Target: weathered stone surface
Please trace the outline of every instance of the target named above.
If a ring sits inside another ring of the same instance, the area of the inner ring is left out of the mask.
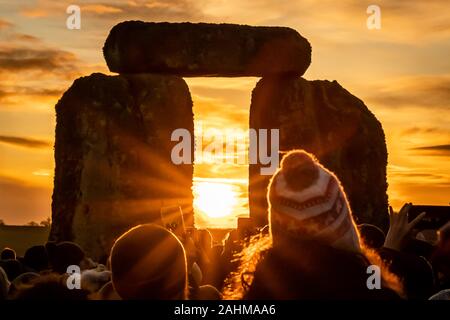
[[[301,148],[315,154],[325,166],[337,174],[341,180],[358,223],[367,222],[385,227],[387,222],[387,186],[386,177],[387,151],[382,126],[361,100],[352,95],[335,81],[309,81],[296,77],[275,77],[261,79],[253,91],[250,112],[250,127],[255,129],[264,128],[280,128],[280,151],[286,151]],[[260,224],[266,224],[267,213],[266,190],[270,176],[260,176],[258,165],[249,165],[249,191],[250,215]]]
[[[171,132],[177,128],[185,128],[193,132],[192,100],[186,83],[179,77],[151,75],[107,76],[99,73],[77,79],[56,105],[57,119],[55,149],[55,172],[52,211],[53,222],[50,238],[57,241],[70,240],[78,243],[95,259],[102,259],[108,253],[115,238],[131,226],[160,219],[160,207],[179,203],[187,213],[192,213],[192,165],[173,165],[170,156],[172,146],[177,142],[171,142]]]
[[[308,41],[295,30],[285,27],[259,27],[230,24],[182,23],[147,23],[140,21],[126,21],[118,24],[111,30],[103,48],[104,56],[110,70],[114,72],[125,73],[162,73],[183,76],[260,76],[284,73],[302,75],[308,67],[311,61],[311,47]]]

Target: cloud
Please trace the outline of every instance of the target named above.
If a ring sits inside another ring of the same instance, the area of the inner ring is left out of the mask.
[[[23,73],[27,79],[31,75],[24,73],[29,71],[38,71],[42,75],[51,73],[59,76],[63,76],[67,78],[73,76],[80,68],[81,62],[74,53],[47,45],[39,38],[33,35],[25,33],[17,32],[15,26],[4,20],[0,20],[0,29],[2,25],[9,25],[8,29],[0,34],[0,73]]]
[[[83,70],[88,70],[89,66],[82,62],[74,53],[48,45],[38,37],[30,34],[17,32],[15,26],[12,26],[0,34],[0,78],[2,78],[0,85],[0,109],[12,106],[26,109],[30,107],[36,108],[38,104],[41,106],[48,103],[53,104],[57,101],[49,101],[49,99],[55,99],[60,95],[73,79],[81,75]]]
[[[446,144],[442,145],[437,145],[418,147],[412,148],[412,150],[415,150],[429,152],[430,156],[431,155],[450,156],[450,144]]]
[[[1,19],[0,20],[0,30],[9,28],[13,26],[13,24],[5,20]]]
[[[249,105],[239,106],[229,103],[223,99],[219,99],[199,96],[193,94],[192,96],[194,103],[194,117],[196,122],[200,121],[204,123],[205,127],[219,129],[228,127],[231,128],[244,128],[248,127],[248,123]]]
[[[284,25],[293,27],[310,38],[311,42],[331,45],[372,41],[391,43],[399,43],[416,44],[444,38],[450,36],[450,11],[446,9],[447,5],[447,0],[436,0],[426,1],[418,0],[402,1],[380,0],[375,3],[381,8],[381,30],[372,31],[367,29],[366,24],[367,15],[366,10],[371,3],[358,0],[344,0],[340,1],[326,0],[319,1],[313,0],[291,1],[267,0],[248,1],[234,0],[210,0],[203,3],[202,10],[209,20],[220,22],[248,23],[262,25]]]
[[[16,40],[24,42],[39,42],[40,40],[40,39],[34,36],[26,34],[16,33],[14,36]]]
[[[450,173],[440,170],[436,170],[432,167],[404,167],[392,165],[388,165],[389,182],[395,183],[397,185],[418,185],[425,186],[446,187],[450,187]]]
[[[0,85],[0,102],[12,105],[16,104],[21,103],[22,100],[27,99],[38,97],[39,98],[53,98],[61,96],[64,90],[61,88],[46,88],[38,87],[16,86],[4,86]]]
[[[440,128],[434,127],[421,127],[413,126],[415,127],[410,127],[402,130],[400,134],[402,136],[406,136],[420,134],[439,134],[443,133],[448,134],[449,132]]]
[[[3,143],[21,147],[30,148],[46,148],[51,147],[51,143],[48,141],[29,138],[13,136],[10,136],[0,135],[0,143]]]
[[[89,4],[91,5],[86,5],[82,6],[81,11],[86,12],[93,13],[102,15],[103,14],[113,14],[122,12],[122,9],[117,7],[103,4]]]
[[[166,20],[170,21],[183,20],[200,20],[203,16],[201,8],[196,1],[188,0],[173,0],[169,2],[158,0],[152,0],[148,1],[133,1],[126,4],[121,3],[116,6],[121,9],[121,13],[112,15],[128,18],[131,17],[138,17],[147,21],[155,20],[162,21]]]
[[[50,14],[49,10],[46,10],[42,8],[26,8],[28,9],[23,9],[20,13],[24,16],[30,18],[40,18],[49,16]]]
[[[44,72],[55,72],[64,74],[68,72],[72,72],[77,69],[75,65],[78,60],[74,54],[62,50],[45,48],[22,48],[18,47],[8,48],[0,48],[0,72],[23,72],[29,70],[36,70]]]
[[[115,1],[103,2],[91,1],[83,3],[83,0],[77,3],[81,10],[81,17],[85,16],[94,17],[102,21],[106,20],[116,22],[127,20],[131,18],[135,20],[140,19],[148,21],[159,21],[200,20],[202,16],[202,11],[197,1],[191,0],[177,0],[165,1],[161,0],[139,1],[121,1],[117,0]],[[32,7],[26,7],[21,10],[20,14],[29,18],[40,18],[58,15],[66,12],[67,4],[61,2],[46,0],[40,0]]]
[[[450,144],[446,145],[441,145],[429,146],[413,148],[416,150],[431,150],[446,151],[450,151]]]

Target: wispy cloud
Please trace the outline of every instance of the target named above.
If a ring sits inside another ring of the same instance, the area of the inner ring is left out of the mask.
[[[49,16],[50,14],[49,10],[46,10],[42,8],[26,8],[21,11],[21,13],[22,15],[29,18],[40,18]]]
[[[94,17],[98,19],[105,19],[117,21],[131,19],[141,19],[149,21],[155,20],[162,21],[189,20],[199,19],[202,15],[202,11],[197,1],[193,0],[180,0],[162,1],[158,0],[140,1],[124,1],[115,0],[107,2],[95,1],[79,1],[76,3],[81,9],[82,16]],[[47,0],[40,0],[32,6],[25,6],[20,12],[23,16],[34,19],[47,17],[60,14],[66,11],[67,3]]]
[[[446,151],[450,151],[450,144],[446,145],[442,145],[428,146],[413,148],[416,150],[429,150]]]
[[[14,136],[10,136],[0,135],[0,143],[3,143],[21,147],[32,148],[46,148],[51,147],[51,143],[48,141],[30,138]]]
[[[18,72],[30,70],[35,70],[45,72],[51,72],[59,74],[67,74],[67,72],[71,73],[76,70],[76,64],[78,60],[75,55],[66,51],[62,50],[46,48],[26,48],[14,47],[10,48],[0,47],[0,72]]]
[[[4,109],[10,107],[20,107],[24,110],[32,104],[41,103],[48,103],[55,104],[48,99],[55,100],[64,90],[73,79],[81,75],[86,66],[75,54],[66,50],[55,47],[48,44],[40,38],[30,34],[18,32],[18,27],[4,20],[0,20],[0,26],[4,25],[8,27],[0,33],[0,76],[3,80],[0,84],[0,109]],[[30,100],[30,98],[39,98],[36,100]]]
[[[11,22],[1,19],[0,20],[0,30],[12,27],[14,25]]]
[[[436,145],[417,147],[411,149],[414,150],[426,152],[428,153],[426,154],[433,155],[446,156],[450,156],[450,144],[446,144],[444,145]]]
[[[1,102],[7,105],[15,105],[20,104],[22,100],[35,98],[44,99],[52,99],[56,97],[61,96],[64,90],[61,88],[47,88],[27,86],[13,86],[15,85],[8,86],[4,86],[0,85],[0,102]]]
[[[422,107],[447,110],[450,108],[450,75],[435,75],[433,76],[419,76],[387,81],[382,85],[377,85],[370,91],[373,93],[366,98],[367,102],[377,104],[394,109],[408,107]]]
[[[419,127],[415,126],[413,127],[405,128],[400,132],[401,136],[407,136],[421,134],[421,135],[425,134],[446,134],[450,135],[450,131],[442,129],[443,128],[433,127]]]
[[[119,7],[103,4],[91,4],[87,5],[84,5],[82,8],[83,12],[87,12],[101,15],[104,14],[116,14],[122,12],[122,9]]]

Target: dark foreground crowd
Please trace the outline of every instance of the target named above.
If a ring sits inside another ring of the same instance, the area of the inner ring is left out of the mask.
[[[423,232],[418,233],[415,227],[424,214],[408,222],[409,203],[396,213],[390,208],[390,225],[387,234],[376,226],[365,224],[356,226],[345,193],[337,177],[325,168],[311,155],[303,151],[293,151],[284,157],[280,168],[273,177],[268,189],[269,225],[243,240],[239,238],[236,230],[231,231],[222,244],[213,244],[211,234],[206,230],[197,230],[179,237],[162,227],[154,224],[139,225],[126,232],[115,241],[107,261],[96,263],[86,256],[83,248],[72,242],[49,243],[29,248],[23,257],[17,257],[14,249],[6,248],[1,252],[0,269],[0,299],[28,300],[32,299],[93,300],[156,299],[194,299],[208,300],[231,299],[367,299],[387,300],[414,299],[450,299],[450,225],[448,224],[434,234]]]

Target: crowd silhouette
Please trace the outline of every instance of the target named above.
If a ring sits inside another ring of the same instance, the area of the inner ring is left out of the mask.
[[[278,170],[272,178],[267,192],[269,225],[242,239],[236,230],[231,231],[222,242],[216,244],[208,230],[195,230],[180,236],[156,224],[140,225],[130,229],[115,241],[107,261],[96,262],[89,258],[80,246],[72,242],[48,243],[31,247],[20,258],[12,248],[3,248],[0,259],[0,300],[31,300],[35,299],[64,300],[169,300],[272,299],[276,300],[293,299],[411,300],[450,299],[450,223],[436,231],[434,236],[415,228],[425,213],[410,221],[407,216],[412,204],[405,204],[398,213],[390,208],[390,225],[387,233],[376,226],[368,224],[356,225],[344,189],[336,176],[320,164],[314,156],[304,151],[294,150],[284,157]],[[71,276],[67,269],[76,265],[80,271],[80,289],[67,286]]]

